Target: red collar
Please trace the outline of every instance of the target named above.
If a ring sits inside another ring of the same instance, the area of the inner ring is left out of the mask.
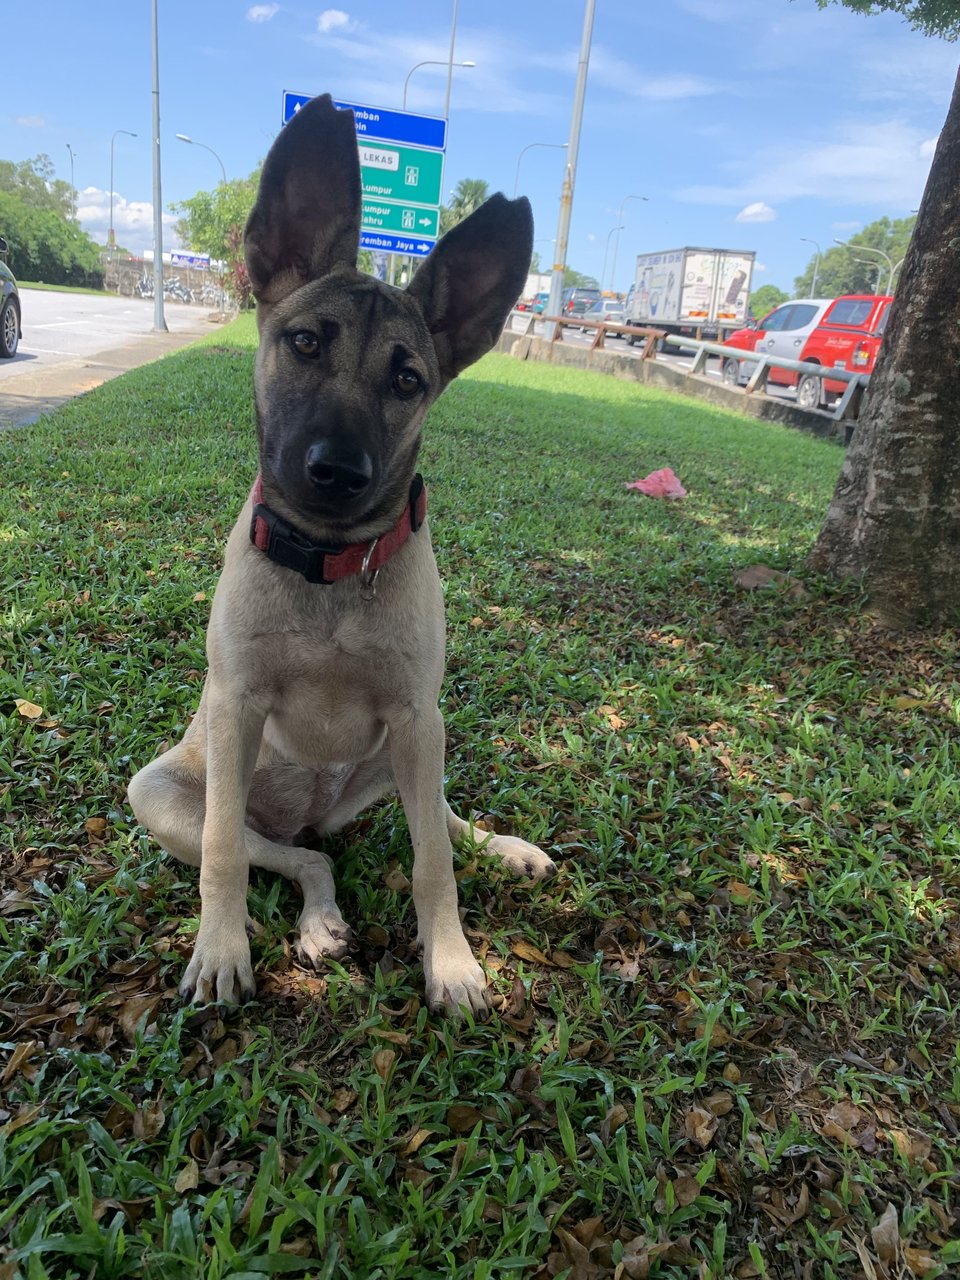
[[[310,583],[330,584],[360,573],[365,586],[371,586],[380,568],[423,524],[426,514],[426,491],[421,475],[416,475],[411,486],[409,501],[398,521],[391,530],[367,542],[335,545],[314,543],[296,530],[263,503],[262,477],[258,474],[252,490],[253,514],[250,533],[251,541],[275,563],[298,572]]]

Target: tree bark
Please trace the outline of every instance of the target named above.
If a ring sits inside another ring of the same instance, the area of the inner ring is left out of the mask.
[[[815,570],[834,577],[862,577],[870,611],[882,625],[897,627],[960,621],[960,74],[935,154],[864,408],[810,561]]]

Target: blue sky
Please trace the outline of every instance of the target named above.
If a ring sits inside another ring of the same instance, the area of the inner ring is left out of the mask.
[[[567,258],[570,266],[626,289],[634,255],[688,244],[756,249],[760,282],[788,289],[813,254],[806,236],[826,247],[882,215],[904,217],[917,207],[957,70],[958,46],[916,35],[896,16],[861,17],[838,7],[820,11],[813,0],[598,0]],[[163,208],[219,181],[220,168],[211,153],[175,140],[180,131],[215,149],[231,177],[247,174],[264,155],[279,126],[282,91],[329,92],[345,101],[400,108],[406,75],[419,61],[448,59],[454,0],[340,0],[336,8],[319,3],[234,0],[159,0]],[[0,157],[19,161],[45,151],[68,181],[73,147],[81,223],[103,241],[108,223],[111,134],[121,128],[139,135],[115,137],[114,220],[120,242],[137,251],[152,243],[150,0],[50,1],[5,7],[4,46],[18,70],[5,81]],[[448,193],[461,178],[480,178],[512,195],[520,152],[530,143],[562,143],[568,139],[584,7],[582,0],[459,0],[455,58],[477,66],[454,71],[444,189]],[[541,261],[552,262],[564,158],[559,147],[533,147],[520,160],[520,191],[532,199]],[[446,66],[423,66],[410,77],[408,110],[442,114]],[[618,248],[615,227],[622,206],[624,227]],[[168,226],[163,248],[176,247]]]

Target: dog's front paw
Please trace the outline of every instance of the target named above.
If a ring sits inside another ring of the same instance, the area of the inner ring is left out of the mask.
[[[206,934],[202,925],[192,955],[178,991],[183,999],[195,1004],[218,1002],[234,1004],[251,1000],[256,992],[251,962],[249,944],[244,930],[236,937],[221,935],[215,940]]]
[[[464,940],[462,949],[458,947],[455,953],[448,953],[441,949],[430,953],[424,948],[423,964],[428,1005],[433,1011],[442,1011],[455,1018],[463,1017],[463,1008],[469,1009],[476,1018],[486,1018],[488,1011],[485,975]]]
[[[482,844],[482,852],[500,858],[505,869],[515,876],[537,880],[551,877],[557,873],[557,867],[553,860],[538,847],[517,837],[495,834]]]
[[[328,902],[305,905],[299,921],[299,938],[294,944],[293,949],[299,963],[307,967],[316,967],[326,958],[339,959],[349,950],[353,937],[351,929],[343,919],[335,902]]]

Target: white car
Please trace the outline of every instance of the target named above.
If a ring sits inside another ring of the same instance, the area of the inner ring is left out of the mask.
[[[782,304],[769,313],[754,326],[736,331],[725,340],[724,345],[798,361],[807,340],[835,299],[799,299]],[[756,366],[756,362],[724,357],[722,364],[721,374],[723,381],[732,386],[747,382]],[[769,380],[775,383],[782,382],[788,385],[796,380],[797,375],[774,369]]]

